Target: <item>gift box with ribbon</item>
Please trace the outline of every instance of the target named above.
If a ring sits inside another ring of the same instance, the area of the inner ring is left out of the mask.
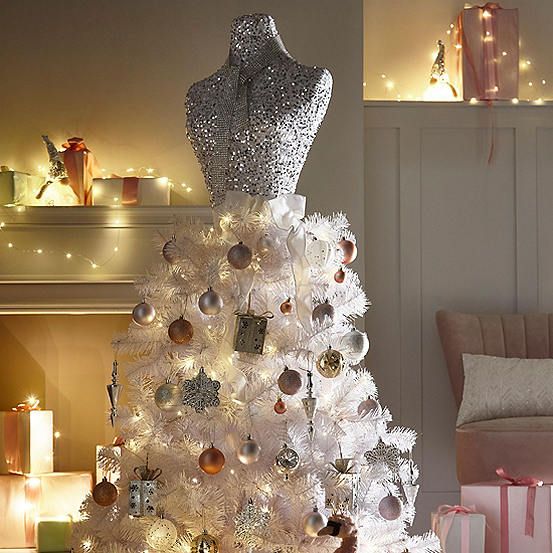
[[[0,205],[46,205],[41,202],[41,198],[37,198],[44,186],[46,181],[45,177],[35,176],[22,172],[10,170],[7,166],[0,166]]]
[[[463,96],[466,101],[472,98],[489,101],[510,99],[518,97],[519,67],[519,30],[517,9],[504,9],[497,3],[491,2],[484,5],[466,8],[459,14],[456,28],[458,33],[457,41],[461,46],[459,51],[462,61]]]
[[[96,482],[101,482],[104,478],[111,483],[117,482],[121,476],[121,460],[123,449],[124,441],[121,437],[116,437],[111,445],[96,445]]]
[[[136,176],[120,177],[116,176],[107,178],[95,178],[93,181],[93,205],[100,205],[145,206],[165,206],[170,204],[170,189],[167,177],[140,177]]]
[[[485,549],[485,536],[486,520],[485,515],[476,512],[474,508],[458,505],[441,505],[436,511],[431,514],[431,527],[440,540],[442,553],[484,553]]]
[[[86,146],[83,139],[78,137],[71,137],[61,146],[65,149],[60,153],[63,158],[63,162],[69,179],[69,184],[78,198],[81,205],[86,205],[88,206],[93,204],[93,189],[92,191],[93,178],[98,175],[98,165],[93,153]]]
[[[12,411],[6,412],[0,412],[0,474],[14,473],[25,474],[37,474],[53,472],[53,412],[36,408],[30,408],[28,404],[21,404]]]
[[[36,538],[36,545],[37,553],[63,553],[71,551],[72,517],[60,517],[48,518],[40,517],[37,523]]]
[[[150,469],[147,458],[146,464],[134,469],[134,473],[137,479],[129,481],[129,515],[137,517],[144,516],[153,516],[156,514],[157,492],[159,484],[158,479],[162,472],[160,468]]]
[[[22,475],[0,475],[0,548],[27,548],[34,547],[35,541],[35,518],[37,513],[36,496],[35,490],[29,487],[26,477]]]
[[[522,477],[512,477],[501,467],[496,471],[501,480],[497,482],[465,485],[461,486],[461,502],[466,505],[474,505],[476,510],[486,516],[486,553],[553,553],[552,529],[553,525],[552,504],[553,494],[551,485],[545,485],[539,480],[530,476]]]

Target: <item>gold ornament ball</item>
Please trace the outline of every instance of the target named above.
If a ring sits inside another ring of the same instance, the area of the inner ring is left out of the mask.
[[[92,495],[95,502],[99,505],[103,507],[107,507],[112,505],[117,499],[118,495],[118,491],[115,485],[109,482],[105,476],[102,481],[96,484],[92,491]]]
[[[135,306],[132,313],[132,317],[134,322],[138,325],[142,327],[148,326],[155,320],[156,314],[155,308],[150,304],[144,301]]]
[[[289,298],[282,303],[281,302],[280,309],[281,313],[285,315],[289,315],[291,314],[293,310],[293,306],[290,298]]]
[[[178,385],[168,382],[166,382],[158,387],[154,395],[155,402],[158,408],[163,411],[172,411],[179,408],[183,403],[183,391]]]
[[[203,314],[210,316],[219,314],[223,307],[223,301],[220,295],[216,292],[210,287],[209,287],[207,291],[202,294],[199,298],[198,302],[198,306],[200,310]]]
[[[212,475],[218,474],[223,468],[225,463],[225,457],[223,453],[212,445],[210,448],[204,450],[201,454],[199,458],[199,465],[202,470],[207,474]]]
[[[346,265],[351,263],[356,259],[357,255],[357,248],[356,243],[352,241],[344,238],[338,242],[338,245],[342,251],[343,256],[342,259],[342,263],[346,264]]]
[[[346,274],[343,268],[339,268],[334,275],[334,279],[336,283],[340,284],[344,282],[345,280]]]
[[[164,518],[160,518],[156,517],[156,518],[147,531],[146,536],[146,543],[155,550],[164,551],[174,546],[177,540],[177,530],[174,524],[170,521]]]
[[[278,386],[281,392],[287,395],[294,395],[301,389],[302,385],[302,381],[300,373],[298,371],[289,369],[286,366],[284,370],[280,375],[278,379]]]
[[[324,378],[335,378],[340,374],[343,368],[343,357],[340,352],[329,347],[329,348],[319,355],[316,365],[319,372]]]
[[[174,343],[179,344],[188,344],[191,340],[194,333],[192,324],[181,316],[180,318],[176,320],[171,323],[168,329],[168,333],[170,338]]]
[[[252,260],[252,252],[250,248],[242,242],[238,243],[230,248],[227,254],[227,259],[230,265],[236,269],[241,270],[246,269],[250,264]]]
[[[197,536],[192,540],[191,547],[191,553],[218,553],[219,547],[218,540],[209,534],[204,530],[201,534]]]

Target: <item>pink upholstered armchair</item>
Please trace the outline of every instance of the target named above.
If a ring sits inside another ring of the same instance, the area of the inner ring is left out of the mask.
[[[531,475],[548,482],[553,482],[553,416],[506,418],[467,423],[456,429],[456,444],[457,476],[460,484],[497,480],[494,469],[503,465],[514,475]],[[513,358],[553,358],[553,314],[478,315],[439,311],[436,315],[437,326],[445,355],[454,397],[458,408],[462,400],[464,379],[462,353],[481,354]]]

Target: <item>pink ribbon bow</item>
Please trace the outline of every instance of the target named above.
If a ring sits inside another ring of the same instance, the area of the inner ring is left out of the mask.
[[[527,496],[525,522],[525,536],[534,537],[534,521],[536,492],[536,488],[543,485],[543,481],[530,476],[518,477],[511,477],[503,467],[496,468],[496,475],[507,482],[501,484],[500,495],[500,519],[501,527],[500,531],[501,545],[501,553],[509,553],[509,517],[508,490],[509,486],[522,486],[527,487]]]
[[[474,507],[470,507],[459,505],[447,505],[442,505],[437,509],[436,516],[433,521],[433,531],[439,535],[441,545],[444,551],[448,535],[456,515],[462,515],[461,524],[461,553],[470,553],[470,518],[465,515],[475,514]]]

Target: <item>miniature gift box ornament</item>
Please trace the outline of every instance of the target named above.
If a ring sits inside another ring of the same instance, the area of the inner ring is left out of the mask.
[[[251,296],[248,300],[248,307],[246,313],[236,312],[236,321],[234,343],[234,350],[238,352],[257,354],[262,355],[267,331],[268,320],[273,318],[273,313],[267,312],[256,316],[251,308]]]
[[[331,509],[333,513],[338,513],[347,514],[355,516],[357,513],[360,482],[360,474],[353,458],[346,458],[340,457],[331,464],[331,470],[328,471],[325,483],[325,503],[327,508]]]
[[[129,515],[137,517],[144,516],[154,516],[156,512],[158,482],[157,480],[162,473],[162,469],[150,469],[148,465],[148,457],[145,465],[134,468],[134,473],[137,478],[136,480],[131,480],[129,484]]]

